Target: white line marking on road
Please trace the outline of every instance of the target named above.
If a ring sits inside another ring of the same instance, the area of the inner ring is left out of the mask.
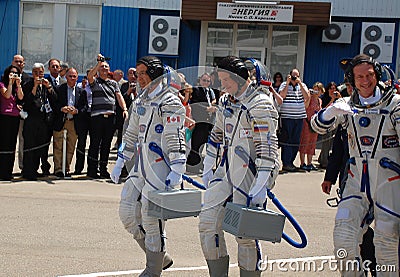
[[[83,274],[71,275],[57,276],[60,277],[90,277],[117,276],[121,276],[131,274],[139,274],[144,270],[142,269],[140,270],[130,270],[124,271],[106,272],[102,272]],[[286,259],[268,260],[268,263],[277,263],[286,262],[286,263],[306,261],[327,260],[334,259],[334,256],[313,256],[315,257],[310,257],[294,258]],[[164,271],[167,272],[182,271],[191,271],[206,270],[209,268],[206,266],[200,266],[196,267],[192,267],[170,268]],[[235,267],[239,265],[236,263],[234,264],[230,264],[229,267]]]

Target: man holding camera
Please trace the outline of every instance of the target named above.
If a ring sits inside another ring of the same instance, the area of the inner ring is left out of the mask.
[[[38,175],[37,171],[39,167],[40,158],[42,158],[42,170],[44,174],[49,174],[50,164],[45,160],[43,158],[48,156],[48,150],[52,135],[53,111],[57,97],[57,96],[50,82],[44,78],[44,65],[41,63],[34,63],[32,71],[32,79],[23,86],[24,96],[24,109],[27,113],[27,117],[25,119],[23,131],[24,143],[23,169],[22,173],[23,177],[29,180],[36,180]]]
[[[294,68],[287,77],[286,82],[282,83],[279,89],[279,93],[283,99],[283,102],[280,108],[280,118],[282,126],[282,131],[285,135],[285,139],[282,143],[281,157],[284,171],[293,172],[297,171],[298,169],[293,163],[296,157],[299,148],[301,131],[302,131],[303,119],[307,118],[306,109],[306,104],[310,98],[310,95],[307,86],[301,82],[299,70]]]
[[[105,60],[107,59],[102,55],[98,53],[97,60],[97,65],[91,69],[88,75],[88,79],[92,93],[91,119],[90,142],[88,157],[88,167],[87,176],[93,178],[102,178],[109,179],[110,175],[107,170],[107,167],[111,144],[115,127],[115,113],[117,101],[123,111],[123,118],[126,119],[128,115],[126,104],[121,93],[117,82],[108,78],[110,70],[109,64]],[[100,150],[100,177],[97,173],[99,148]],[[98,77],[94,79],[94,77],[98,72]]]

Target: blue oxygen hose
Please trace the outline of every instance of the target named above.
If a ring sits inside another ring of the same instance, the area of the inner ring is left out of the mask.
[[[267,190],[267,194],[268,196],[275,205],[288,219],[299,235],[301,239],[301,243],[295,241],[283,232],[282,236],[284,240],[288,242],[291,245],[296,248],[305,248],[307,245],[307,238],[302,228],[291,214],[280,202],[272,192],[268,189]]]
[[[295,229],[299,235],[301,239],[301,243],[295,241],[283,232],[282,238],[295,248],[305,248],[307,244],[307,238],[304,232],[301,227],[288,210],[284,207],[273,193],[267,188],[267,195],[278,209],[280,211],[284,214]],[[165,159],[162,149],[155,143],[151,142],[149,145],[149,149],[157,154],[168,164]],[[206,189],[206,187],[188,176],[183,174],[182,177],[183,179],[198,188],[204,190]],[[250,198],[247,194],[248,201]]]

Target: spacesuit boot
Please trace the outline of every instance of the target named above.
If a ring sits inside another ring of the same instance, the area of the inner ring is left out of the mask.
[[[249,271],[242,269],[240,269],[240,277],[257,277],[261,276],[261,271]]]
[[[141,277],[157,277],[161,276],[163,261],[164,260],[165,252],[153,252],[146,249],[146,267],[144,271],[138,276]]]
[[[226,257],[222,257],[216,260],[206,260],[208,266],[209,272],[210,277],[228,277],[229,261],[229,256],[224,256]]]
[[[164,258],[163,262],[162,267],[163,270],[167,269],[173,265],[173,260],[171,256],[167,253],[165,252]],[[137,242],[143,251],[146,252],[145,243],[145,239],[138,239]]]

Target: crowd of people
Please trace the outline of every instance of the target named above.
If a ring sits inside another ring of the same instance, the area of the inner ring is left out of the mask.
[[[110,66],[102,55],[98,53],[96,65],[87,71],[86,77],[78,84],[78,71],[55,58],[48,61],[49,76],[44,78],[45,64],[34,63],[31,77],[25,73],[23,56],[16,55],[4,72],[0,85],[0,120],[9,130],[0,143],[0,180],[11,180],[18,133],[22,133],[19,144],[23,145],[22,158],[22,174],[25,179],[36,180],[40,166],[44,175],[49,175],[48,147],[53,140],[54,174],[61,179],[72,173],[70,167],[75,151],[77,160],[74,173],[81,174],[84,166],[86,138],[89,133],[90,143],[87,158],[87,176],[91,178],[106,178],[118,183],[123,175],[124,167],[129,174],[122,189],[119,213],[122,223],[146,254],[146,267],[140,276],[160,276],[162,271],[172,265],[172,258],[166,251],[165,220],[150,216],[148,192],[155,190],[171,190],[179,186],[188,167],[201,167],[202,179],[206,191],[199,219],[200,241],[210,276],[228,276],[229,256],[225,243],[222,223],[226,202],[260,208],[265,207],[268,191],[273,189],[280,168],[286,172],[311,171],[317,169],[313,164],[318,134],[323,135],[319,166],[327,169],[322,186],[323,192],[329,194],[339,174],[341,185],[333,238],[337,258],[352,261],[370,260],[382,265],[398,265],[398,255],[400,216],[398,176],[400,169],[399,143],[400,98],[396,93],[390,71],[368,56],[363,54],[342,62],[345,75],[343,85],[337,86],[333,81],[325,85],[317,81],[310,90],[302,81],[299,69],[293,68],[285,77],[279,72],[274,75],[271,85],[261,75],[265,67],[252,58],[250,62],[257,70],[252,71],[239,57],[229,56],[221,59],[215,72],[203,73],[196,84],[189,84],[182,73],[174,75],[156,56],[141,57],[134,68],[128,69],[128,81],[124,80],[122,70],[110,71]],[[241,276],[261,276],[258,260],[262,257],[258,241],[237,236],[238,250],[238,262]],[[113,135],[118,131],[118,158],[110,175],[107,168]],[[365,269],[360,266],[355,268],[340,268],[343,275],[357,273]],[[66,164],[62,162],[62,145],[66,138]],[[300,156],[300,166],[293,165],[298,152]],[[339,249],[346,249],[347,256],[339,257]],[[361,250],[372,250],[372,255],[363,255]],[[65,75],[61,76],[62,64],[66,66]],[[281,164],[278,158],[278,145],[281,149]],[[201,146],[205,144],[205,157],[201,153]],[[369,226],[375,221],[374,232]],[[332,145],[336,151],[330,155]]]
[[[87,176],[91,178],[111,178],[107,168],[112,138],[116,129],[121,137],[123,132],[120,127],[128,115],[127,111],[136,93],[136,81],[135,68],[128,70],[128,81],[124,80],[121,70],[116,70],[115,80],[108,64],[100,54],[96,66],[88,70],[82,82],[78,83],[78,72],[76,68],[70,67],[64,62],[52,57],[46,64],[49,75],[45,78],[45,64],[38,62],[33,64],[32,70],[29,75],[25,70],[24,56],[15,55],[10,66],[4,70],[0,84],[1,100],[0,120],[9,128],[0,143],[1,166],[0,179],[4,181],[12,180],[17,140],[19,140],[18,163],[24,179],[35,180],[40,176],[46,176],[53,174],[59,178],[69,177],[73,174],[81,175],[87,160]],[[53,143],[53,165],[54,171],[50,173],[49,148]],[[88,134],[90,139],[89,152],[86,156],[86,145]],[[76,152],[76,159],[75,168],[71,169],[71,163]],[[65,154],[63,154],[64,141],[66,139]]]
[[[81,82],[78,82],[78,71],[74,68],[69,68],[68,63],[52,58],[46,63],[49,76],[44,78],[45,66],[41,63],[35,63],[29,75],[25,70],[24,58],[20,55],[15,55],[10,66],[3,72],[2,86],[3,94],[1,115],[10,127],[0,152],[5,158],[1,162],[6,163],[0,176],[1,180],[12,180],[13,167],[16,142],[16,133],[19,140],[18,164],[24,178],[34,181],[39,176],[47,176],[51,174],[61,178],[82,174],[87,160],[87,176],[91,178],[109,178],[108,165],[111,142],[115,133],[117,134],[116,149],[121,145],[124,126],[127,122],[128,110],[137,95],[137,75],[135,66],[127,70],[127,80],[124,79],[124,72],[119,69],[111,71],[107,62],[99,60],[98,64],[87,71]],[[322,108],[326,108],[342,96],[334,82],[330,82],[324,89],[318,81],[310,91],[301,80],[299,69],[293,69],[286,77],[286,82],[280,72],[274,73],[272,87],[274,103],[279,113],[279,131],[284,135],[280,139],[282,162],[282,170],[289,172],[318,170],[312,162],[316,147],[318,135],[310,130],[310,117]],[[188,153],[187,170],[194,173],[201,173],[203,148],[207,141],[215,122],[216,108],[220,98],[225,92],[215,71],[209,73],[205,72],[198,78],[196,83],[189,84],[184,75],[180,73],[182,81],[179,96],[186,109],[186,136]],[[318,160],[320,168],[326,168],[334,134],[332,130],[321,137],[321,151]],[[67,140],[66,164],[64,169],[62,151],[65,129]],[[53,162],[54,172],[50,172],[51,165],[48,157],[49,147],[53,141]],[[299,167],[293,164],[298,152],[300,159]],[[75,169],[70,168],[74,154],[76,156]],[[85,151],[88,136],[90,140],[89,152]],[[128,172],[124,167],[123,176],[127,176]],[[33,137],[24,141],[25,137]],[[41,175],[37,172],[41,167]],[[7,88],[11,83],[12,89]]]

